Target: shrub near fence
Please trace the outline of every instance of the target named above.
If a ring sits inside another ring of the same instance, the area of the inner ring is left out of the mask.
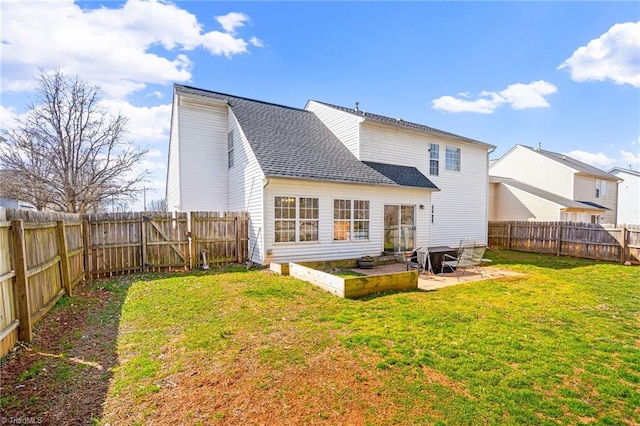
[[[31,341],[33,328],[65,293],[71,295],[75,286],[85,277],[97,278],[143,271],[163,271],[186,270],[199,264],[199,254],[202,249],[208,251],[208,264],[236,263],[248,259],[248,215],[244,213],[224,213],[198,212],[191,215],[193,229],[189,232],[188,213],[171,213],[157,212],[80,215],[38,212],[31,210],[7,209],[0,208],[0,357],[4,356],[19,340]],[[192,246],[195,254],[191,259]]]
[[[615,227],[592,224],[566,222],[503,221],[501,222],[489,222],[489,228],[488,242],[490,247],[521,251],[552,254],[607,261],[640,263],[640,225],[626,225]]]

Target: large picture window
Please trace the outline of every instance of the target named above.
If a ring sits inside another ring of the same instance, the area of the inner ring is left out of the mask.
[[[361,200],[346,200],[336,199],[334,202],[334,241],[365,240],[369,240],[370,205],[369,201]]]
[[[275,242],[299,242],[318,241],[318,229],[319,215],[318,198],[296,197],[286,197],[276,196],[274,202],[274,218]]]
[[[460,171],[460,148],[446,147],[445,160],[445,166],[447,170],[456,171]]]
[[[429,148],[430,158],[430,175],[435,175],[435,176],[439,175],[439,145],[437,144],[431,143]]]

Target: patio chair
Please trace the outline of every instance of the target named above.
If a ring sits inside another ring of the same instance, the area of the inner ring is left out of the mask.
[[[411,269],[418,269],[419,273],[421,270],[425,270],[425,267],[428,260],[427,252],[423,251],[419,248],[413,251],[411,256],[407,256],[405,251],[400,251],[400,247],[396,245],[396,249],[394,251],[394,256],[397,263],[402,263],[406,265],[408,271]]]
[[[467,267],[477,267],[478,263],[474,257],[474,246],[467,245],[461,247],[456,257],[445,253],[441,268],[441,273],[444,273],[444,269],[448,267],[456,276],[459,282],[459,277],[458,273],[461,269],[465,273]]]
[[[485,276],[483,275],[487,273],[483,266],[483,263],[492,263],[492,259],[484,258],[484,254],[487,248],[486,246],[477,246],[473,248],[472,258],[473,262],[477,263],[477,268],[481,276]]]

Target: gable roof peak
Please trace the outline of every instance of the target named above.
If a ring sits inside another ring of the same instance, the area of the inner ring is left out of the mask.
[[[374,122],[384,124],[415,131],[432,133],[453,138],[465,142],[483,146],[492,149],[497,147],[494,145],[490,144],[466,137],[455,134],[414,122],[407,121],[401,118],[395,118],[378,114],[367,112],[359,108],[359,103],[358,105],[358,109],[345,107],[317,100],[311,100],[308,102],[315,102],[337,110],[345,112],[365,119]]]
[[[541,149],[535,149],[526,145],[520,144],[516,145],[524,148],[564,165],[580,173],[586,174],[610,180],[619,180],[616,176],[612,174],[571,157],[569,155]]]

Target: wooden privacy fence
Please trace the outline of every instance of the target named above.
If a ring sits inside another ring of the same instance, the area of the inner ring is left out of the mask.
[[[79,215],[41,213],[27,210],[0,209],[0,294],[0,327],[1,357],[19,340],[31,340],[33,326],[40,321],[63,294],[72,294],[74,288],[84,277],[82,237],[82,229]]]
[[[185,213],[171,213],[157,212],[80,215],[37,212],[30,210],[0,209],[0,357],[4,356],[19,340],[31,341],[33,328],[65,293],[71,295],[76,285],[84,278],[97,278],[143,271],[166,271],[185,270],[202,266],[202,250],[206,252],[207,263],[214,265],[241,262],[248,259],[248,213],[193,212],[190,217]]]
[[[499,222],[489,222],[488,231],[488,243],[491,248],[501,248],[510,250],[552,254],[607,261],[640,263],[640,225],[625,225],[614,227],[593,224],[566,222],[501,221]]]

